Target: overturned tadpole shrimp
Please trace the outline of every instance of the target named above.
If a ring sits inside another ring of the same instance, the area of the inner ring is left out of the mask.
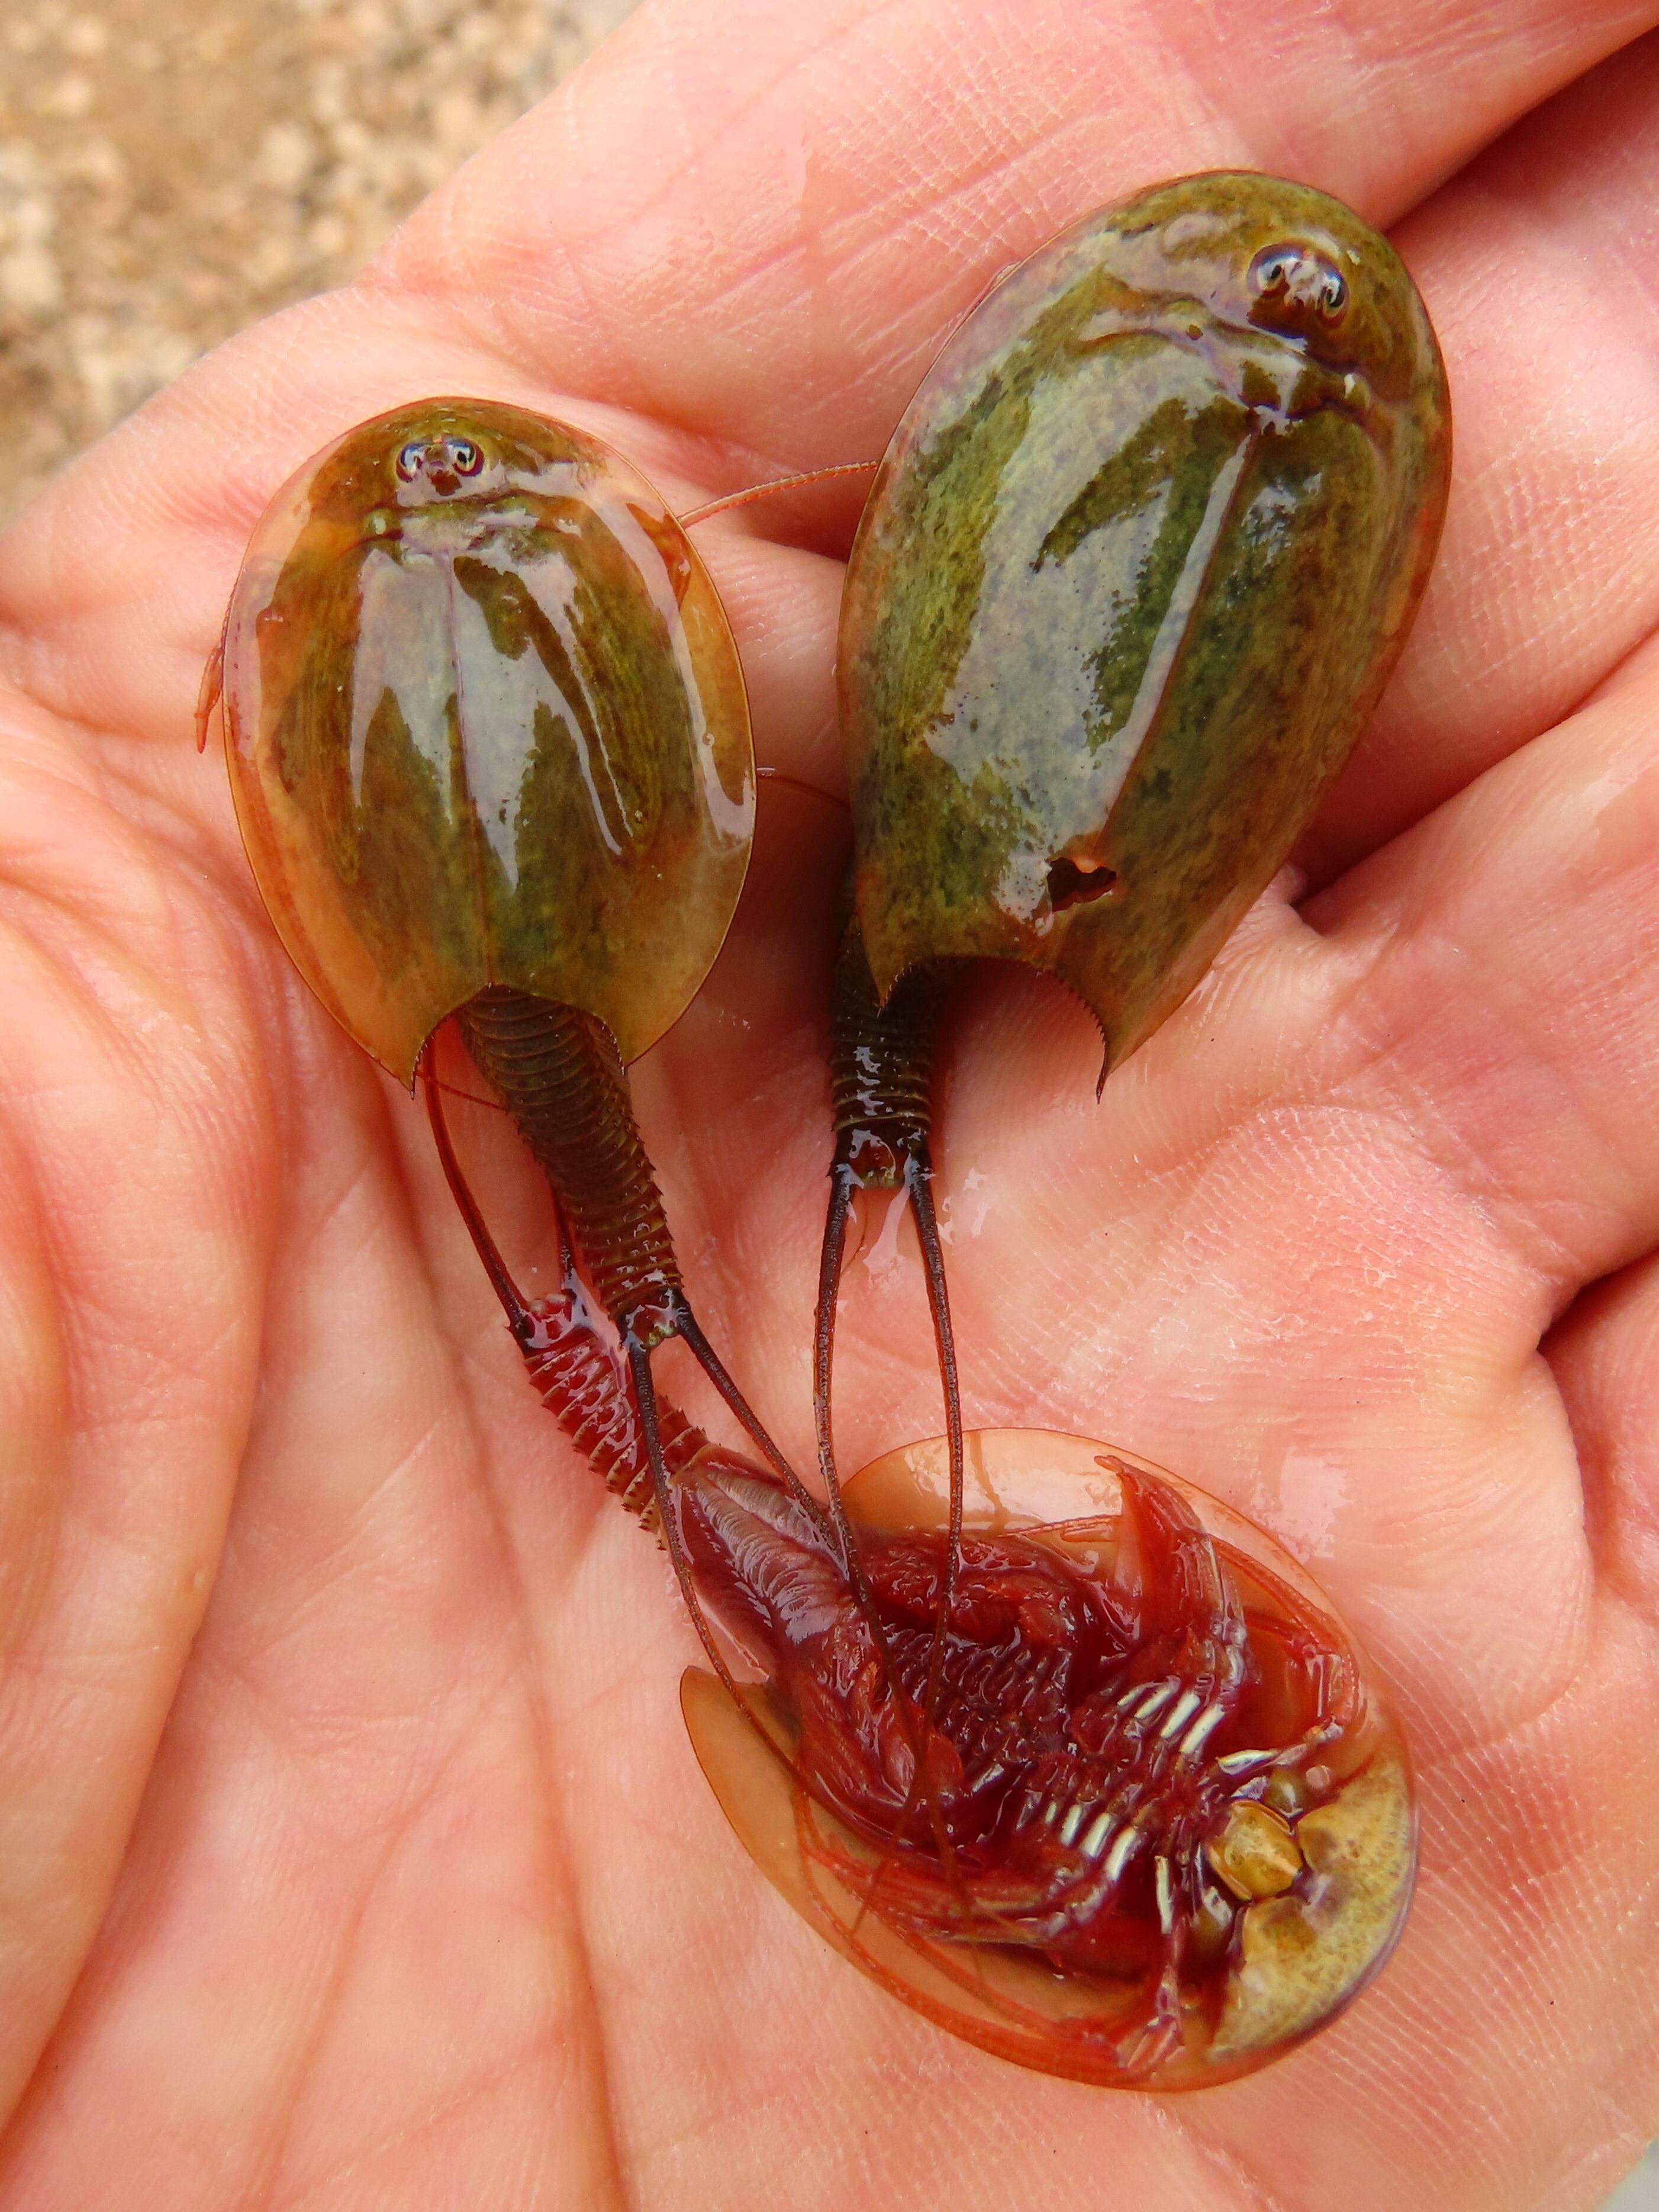
[[[1167,2090],[1217,2084],[1271,2062],[1333,2019],[1378,1971],[1401,1929],[1415,1875],[1414,1802],[1403,1742],[1364,1662],[1311,1580],[1265,1534],[1190,1486],[1130,1455],[1086,1439],[1005,1429],[968,1435],[963,1528],[953,1541],[950,1449],[943,1438],[889,1455],[847,1486],[868,1603],[856,1601],[823,1541],[770,1482],[722,1475],[676,1499],[696,1589],[766,1678],[736,1692],[699,1669],[684,1678],[683,1708],[704,1773],[750,1853],[802,1917],[872,1979],[943,2027],[1017,2063],[1104,2086]],[[936,1657],[939,1605],[951,1578],[942,1657]]]
[[[830,1390],[836,1303],[851,1206],[861,1189],[900,1189],[914,1209],[937,1340],[948,1439],[962,1433],[957,1367],[932,1189],[933,1040],[953,970],[970,959],[1018,960],[1060,977],[1095,1013],[1110,1069],[1183,1000],[1237,921],[1279,868],[1364,727],[1402,647],[1437,550],[1450,463],[1449,401],[1435,337],[1411,278],[1387,241],[1326,194],[1255,173],[1216,173],[1166,183],[1077,226],[1011,274],[956,329],[896,428],[866,505],[843,589],[837,678],[855,824],[853,896],[833,986],[831,1051],[836,1136],[819,1286],[815,1390],[820,1461],[834,1492]],[[951,1492],[962,1492],[962,1447],[951,1442]]]
[[[696,1323],[635,1116],[623,1067],[666,1031],[697,989],[725,939],[745,874],[754,823],[754,768],[743,675],[725,615],[703,565],[664,501],[623,459],[586,433],[507,405],[472,399],[428,399],[349,430],[289,480],[257,526],[203,690],[202,728],[222,686],[227,755],[240,822],[259,890],[289,951],[314,991],[358,1043],[406,1085],[450,1014],[549,1178],[580,1273],[619,1335],[648,1469],[659,1492],[667,1480],[650,1362],[663,1341],[683,1339],[804,1514],[814,1509]],[[539,1351],[524,1309],[514,1322],[532,1370]]]
[[[545,1403],[623,1503],[666,1536],[714,1671],[687,1670],[681,1705],[700,1765],[737,1832],[763,1872],[818,1934],[884,1989],[941,2027],[1015,2063],[1105,2086],[1174,2090],[1225,2081],[1268,2063],[1332,2020],[1378,1970],[1400,1931],[1413,1887],[1416,1832],[1406,1753],[1373,1680],[1318,1589],[1262,1532],[1176,1478],[1101,1443],[1034,1431],[988,1431],[963,1439],[968,1496],[953,1534],[949,1449],[943,1438],[889,1455],[853,1480],[842,1500],[859,1566],[850,1574],[840,1540],[770,1472],[714,1444],[672,1406],[659,1408],[658,1484],[617,1353],[592,1325],[575,1288],[527,1305],[501,1265],[453,1159],[435,1086],[428,1093],[446,1168]]]

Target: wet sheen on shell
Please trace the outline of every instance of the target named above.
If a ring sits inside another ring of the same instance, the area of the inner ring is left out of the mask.
[[[1182,1001],[1237,919],[1277,871],[1364,726],[1403,643],[1440,535],[1449,461],[1449,412],[1438,347],[1413,281],[1387,241],[1328,195],[1259,174],[1218,173],[1172,181],[1081,223],[1018,268],[953,333],[900,422],[872,488],[849,564],[840,629],[839,686],[855,817],[858,919],[879,993],[921,960],[988,957],[1026,962],[1062,976],[1096,1012],[1115,1065]]]
[[[436,1024],[487,985],[508,985],[596,1015],[629,1060],[661,1036],[690,1000],[724,939],[744,875],[753,827],[754,773],[744,689],[734,642],[703,564],[659,495],[621,456],[586,433],[494,401],[434,398],[358,425],[308,463],[276,496],[257,528],[229,608],[224,656],[227,754],[240,825],[264,899],[296,966],[355,1039],[405,1083]],[[418,465],[426,453],[464,458],[468,471]]]

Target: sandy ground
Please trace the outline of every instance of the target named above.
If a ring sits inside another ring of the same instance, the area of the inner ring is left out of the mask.
[[[629,10],[635,0],[0,0],[0,413],[9,457],[0,497],[2,521],[46,475],[228,334],[287,302],[344,280],[418,200],[473,150],[537,99]]]

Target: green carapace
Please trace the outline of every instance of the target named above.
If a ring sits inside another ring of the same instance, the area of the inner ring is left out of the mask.
[[[668,1028],[696,991],[727,932],[753,835],[754,775],[746,704],[736,648],[707,572],[659,494],[621,457],[586,433],[496,402],[434,398],[359,425],[314,459],[278,495],[256,531],[228,616],[223,650],[228,757],[240,823],[263,896],[296,965],[356,1041],[406,1083],[438,1022],[489,987],[511,987],[598,1018],[629,1060]]]
[[[1257,173],[1216,173],[1167,183],[1080,224],[1020,266],[955,331],[903,417],[872,488],[849,566],[840,633],[839,696],[854,799],[857,915],[878,993],[920,961],[982,957],[1022,960],[1058,974],[1094,1009],[1115,1064],[1181,1002],[1236,921],[1277,871],[1365,724],[1403,643],[1437,548],[1449,466],[1449,412],[1439,350],[1417,289],[1390,245],[1336,200]]]

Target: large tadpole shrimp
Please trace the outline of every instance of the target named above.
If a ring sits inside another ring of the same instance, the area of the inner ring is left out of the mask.
[[[1439,540],[1449,464],[1449,401],[1434,332],[1410,276],[1387,241],[1328,195],[1255,173],[1218,173],[1169,182],[1082,222],[1013,271],[953,331],[896,428],[866,504],[843,590],[837,681],[855,824],[853,879],[830,1018],[836,1131],[816,1320],[815,1407],[820,1462],[833,1496],[832,1355],[849,1210],[860,1190],[898,1190],[915,1218],[942,1380],[951,1500],[963,1495],[962,1389],[934,1202],[933,1057],[953,975],[973,959],[1017,960],[1060,977],[1097,1017],[1109,1070],[1182,1002],[1235,923],[1282,865],[1364,727],[1405,641]]]

